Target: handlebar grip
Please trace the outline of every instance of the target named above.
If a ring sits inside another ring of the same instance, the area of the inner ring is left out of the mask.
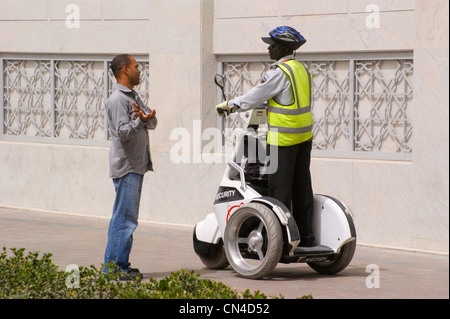
[[[220,115],[224,115],[224,114],[228,115],[227,112],[226,112],[222,109],[217,109],[217,111],[219,114]]]

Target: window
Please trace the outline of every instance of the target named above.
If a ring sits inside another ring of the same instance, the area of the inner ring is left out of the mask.
[[[112,57],[95,57],[87,58],[79,56],[71,57],[30,57],[18,56],[4,57],[0,56],[1,111],[0,118],[2,125],[0,135],[1,139],[16,139],[30,141],[74,142],[91,144],[95,141],[105,141],[109,139],[104,110],[105,101],[114,88],[115,79],[109,66]],[[141,84],[136,89],[146,104],[148,100],[148,60],[138,59],[141,70]]]
[[[413,72],[412,53],[407,52],[399,53],[357,54],[300,55],[296,58],[313,74],[313,92],[312,111],[314,122],[313,155],[326,157],[382,159],[391,160],[410,160],[412,151],[411,145],[412,127],[409,116],[413,94],[412,80]],[[221,57],[219,68],[225,79],[225,92],[227,99],[243,94],[260,81],[272,63],[261,57]],[[249,114],[236,113],[225,120],[224,133],[226,141],[232,142],[235,130],[244,129]]]

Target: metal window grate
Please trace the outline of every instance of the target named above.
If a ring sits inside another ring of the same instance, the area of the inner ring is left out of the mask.
[[[80,59],[48,59],[18,58],[0,58],[0,83],[2,87],[2,110],[0,118],[2,125],[0,136],[9,137],[33,137],[33,141],[40,138],[85,141],[104,141],[108,139],[107,124],[104,111],[104,103],[113,90],[115,79],[109,67],[112,57],[88,60]],[[141,83],[136,89],[145,103],[148,103],[148,79],[149,65],[148,61],[138,60],[141,71]]]
[[[312,111],[314,123],[313,132],[314,136],[313,143],[314,154],[318,156],[335,157],[368,158],[395,160],[410,160],[411,150],[412,127],[409,116],[413,94],[412,80],[413,72],[413,58],[356,58],[346,59],[341,57],[335,60],[314,60],[314,56],[302,62],[313,75],[313,92]],[[270,67],[271,61],[241,61],[237,62],[226,60],[219,66],[225,77],[225,93],[228,100],[245,93],[259,82]],[[247,113],[236,113],[225,120],[224,136],[227,143],[234,143],[235,132],[245,128]]]
[[[412,60],[395,60],[391,61],[379,60],[372,61],[356,61],[355,70],[355,79],[354,128],[355,151],[368,152],[378,152],[409,153],[413,152],[410,144],[412,133],[412,126],[408,116],[408,110],[413,94],[412,81],[413,65]]]

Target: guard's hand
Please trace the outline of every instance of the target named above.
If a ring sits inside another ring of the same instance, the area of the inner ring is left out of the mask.
[[[228,101],[225,101],[217,105],[216,106],[216,111],[219,116],[224,116],[224,115],[228,116],[230,114],[231,110],[228,106]]]

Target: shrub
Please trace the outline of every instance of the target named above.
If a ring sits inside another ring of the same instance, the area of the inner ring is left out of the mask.
[[[0,256],[0,298],[25,299],[145,299],[179,299],[267,299],[265,295],[258,291],[250,292],[247,288],[245,292],[240,293],[220,282],[216,282],[208,279],[201,279],[199,274],[184,269],[172,273],[161,280],[151,279],[147,282],[140,280],[123,282],[119,280],[120,273],[113,272],[106,274],[92,265],[88,268],[82,266],[78,268],[79,274],[76,285],[71,284],[70,280],[73,273],[58,270],[57,266],[52,262],[50,253],[45,254],[39,259],[39,252],[30,252],[24,256],[24,248],[19,249],[11,248],[12,255],[8,256],[5,246]],[[284,298],[280,295],[273,298]]]

